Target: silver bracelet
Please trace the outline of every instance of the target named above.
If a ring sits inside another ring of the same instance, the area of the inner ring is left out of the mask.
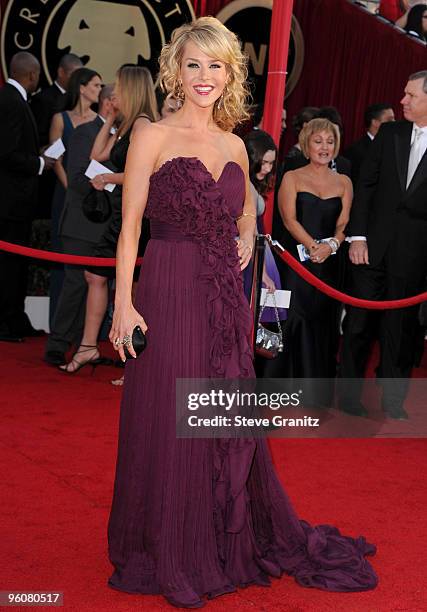
[[[332,237],[327,239],[326,238],[326,243],[330,246],[332,253],[336,253],[340,245],[339,241],[334,237]]]

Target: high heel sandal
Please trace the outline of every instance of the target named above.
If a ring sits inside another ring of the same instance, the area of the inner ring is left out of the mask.
[[[97,366],[105,363],[105,359],[100,357],[99,350],[97,345],[85,345],[81,344],[79,348],[82,347],[86,347],[82,350],[76,351],[73,356],[70,362],[58,367],[63,372],[69,374],[73,374],[77,372],[85,366],[90,364],[92,367],[92,375]],[[95,348],[98,355],[95,359],[91,359],[82,362],[75,358],[77,354],[89,352]],[[72,369],[68,369],[69,366],[74,363],[78,365]]]

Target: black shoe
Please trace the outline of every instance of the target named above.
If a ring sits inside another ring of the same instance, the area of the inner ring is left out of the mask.
[[[79,349],[74,354],[71,361],[67,364],[61,364],[59,367],[60,370],[68,374],[74,374],[87,365],[92,365],[92,374],[98,365],[113,365],[113,360],[109,358],[101,357],[97,345],[88,345],[80,344]],[[94,351],[98,355],[86,360],[81,360],[75,356]]]
[[[365,408],[361,402],[354,401],[348,400],[348,402],[344,399],[340,401],[340,410],[348,414],[355,416],[368,416],[368,412]]]
[[[63,352],[57,351],[47,351],[44,357],[44,361],[50,365],[56,366],[63,365],[66,363],[65,355]]]
[[[0,333],[0,341],[18,343],[23,342],[23,338],[14,334],[4,333]]]
[[[387,417],[397,420],[408,420],[409,416],[407,412],[402,408],[404,407],[383,407],[384,413],[385,413]]]

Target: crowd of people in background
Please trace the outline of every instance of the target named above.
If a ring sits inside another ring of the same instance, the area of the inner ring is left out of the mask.
[[[427,1],[423,0],[381,0],[379,8],[379,14],[392,22],[397,26],[403,29],[409,34],[423,41],[427,42]]]
[[[51,222],[51,250],[84,256],[114,257],[121,226],[121,197],[127,150],[132,137],[141,127],[179,109],[180,101],[155,92],[152,76],[146,68],[129,64],[119,67],[115,83],[103,84],[102,76],[69,53],[61,59],[54,84],[36,94],[40,72],[39,60],[23,51],[12,58],[8,82],[0,93],[0,118],[3,136],[0,153],[0,177],[7,202],[1,210],[0,239],[28,245],[32,218],[48,215]],[[376,257],[380,238],[366,255],[367,225],[376,223],[370,237],[381,230],[396,241],[394,221],[366,215],[366,198],[373,197],[371,181],[380,181],[389,151],[384,148],[389,139],[406,137],[405,146],[410,147],[411,134],[382,127],[395,121],[393,105],[382,102],[368,106],[365,115],[365,135],[341,152],[344,127],[339,111],[332,106],[303,108],[290,120],[296,140],[280,159],[273,138],[262,129],[263,105],[254,106],[250,123],[241,129],[249,159],[251,189],[257,205],[258,231],[263,233],[262,218],[268,193],[275,191],[273,235],[315,275],[330,285],[376,299],[402,296],[424,288],[425,280],[413,274],[404,287],[394,278],[390,261],[384,262],[384,250]],[[334,379],[338,369],[341,307],[295,274],[267,249],[262,281],[269,293],[281,288],[292,290],[290,311],[279,309],[279,319],[284,329],[285,349],[273,365],[259,360],[257,368],[259,376]],[[112,362],[99,354],[98,337],[108,309],[110,290],[114,283],[114,268],[52,265],[50,276],[50,330],[45,349],[44,361],[71,375],[83,367]],[[384,315],[380,335],[382,348],[379,377],[408,377],[421,347],[422,328],[412,310]],[[24,302],[28,262],[24,258],[0,253],[0,340],[13,341],[41,333],[32,327],[24,311]],[[341,361],[343,376],[363,376],[369,345],[376,336],[366,314],[362,316],[358,309],[348,309],[344,330],[348,330]],[[408,122],[427,119],[427,72],[411,76],[402,103]],[[424,36],[427,30],[427,6],[404,1],[399,3],[403,25]],[[402,407],[404,392],[393,387],[384,394],[384,409],[391,417],[406,417]],[[357,389],[351,397],[343,392],[343,410],[359,415],[364,413]],[[320,406],[330,406],[333,400],[331,387],[313,388],[313,402]],[[60,139],[65,149],[58,159],[49,158],[43,151]],[[365,210],[349,223],[354,189]],[[144,220],[139,249],[141,256],[149,239],[149,226]],[[275,326],[277,315],[267,309],[262,322]],[[91,161],[101,164],[90,179],[86,174]],[[412,241],[417,231],[407,223],[407,238]],[[286,128],[286,109],[282,110],[282,134]],[[368,264],[375,266],[369,279],[365,269]],[[397,365],[404,351],[404,366]],[[390,10],[383,1],[382,14]],[[246,280],[249,285],[251,273],[246,271]],[[359,264],[355,281],[352,275]],[[402,186],[395,185],[395,195]]]

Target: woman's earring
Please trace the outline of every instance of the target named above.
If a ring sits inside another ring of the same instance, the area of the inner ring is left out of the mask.
[[[223,105],[223,99],[224,93],[222,93],[220,97],[218,99],[217,109],[220,110],[221,110],[221,109]]]
[[[178,81],[177,83],[175,97],[176,98],[179,100],[184,101],[185,97],[185,96],[182,85],[182,81]]]
[[[176,101],[177,110],[183,106],[185,98],[185,96],[182,85],[182,81],[178,80],[175,84],[173,95],[173,97]]]

